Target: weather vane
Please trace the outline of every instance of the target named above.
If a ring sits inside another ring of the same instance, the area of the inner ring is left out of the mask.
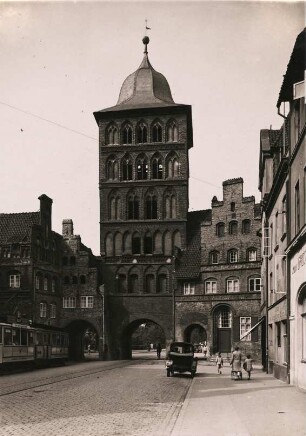
[[[145,36],[147,36],[147,30],[152,30],[150,29],[152,28],[148,27],[147,22],[149,20],[145,19],[145,24],[146,22],[145,29]]]

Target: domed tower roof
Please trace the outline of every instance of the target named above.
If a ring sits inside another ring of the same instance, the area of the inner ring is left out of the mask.
[[[166,78],[160,73],[153,68],[148,58],[147,45],[149,43],[149,39],[146,35],[143,39],[143,43],[145,44],[144,58],[138,69],[126,78],[122,85],[117,105],[127,105],[131,106],[154,105],[162,103],[166,104],[175,104],[172,97],[170,88]]]

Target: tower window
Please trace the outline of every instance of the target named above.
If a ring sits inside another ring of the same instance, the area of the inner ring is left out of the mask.
[[[128,144],[132,144],[132,127],[128,124],[126,125],[125,125],[122,131],[122,138],[123,144],[128,145]]]
[[[224,236],[225,232],[225,224],[223,223],[218,223],[216,226],[216,232],[217,236],[222,237]]]
[[[247,219],[245,220],[243,220],[242,225],[242,230],[243,234],[249,234],[251,230],[251,221]]]
[[[139,158],[137,161],[136,165],[137,173],[137,179],[140,180],[147,180],[148,176],[148,167],[147,160],[144,158]]]
[[[147,254],[152,254],[153,252],[153,241],[152,237],[149,233],[145,235],[144,242],[144,253]]]
[[[152,195],[148,195],[146,199],[146,218],[149,219],[157,219],[157,200],[156,196]]]
[[[230,207],[231,212],[235,212],[235,202],[231,202]]]
[[[229,224],[229,234],[233,235],[237,235],[238,231],[238,225],[237,221],[231,221]]]
[[[210,254],[210,264],[216,264],[220,263],[218,261],[218,254],[220,254],[216,251],[212,251]]]
[[[132,238],[132,254],[140,254],[141,250],[141,243],[140,236],[138,234],[134,234]]]
[[[133,179],[133,167],[132,162],[129,158],[125,158],[123,161],[122,166],[122,177],[124,181],[131,180]]]
[[[147,143],[147,127],[144,123],[140,123],[137,127],[136,136],[137,134],[137,143]]]
[[[155,142],[162,142],[162,128],[160,124],[158,122],[154,124],[152,128],[152,141]]]
[[[108,127],[106,135],[106,141],[107,145],[118,144],[118,129],[113,125],[112,125]]]
[[[130,195],[128,199],[128,219],[139,219],[139,200],[137,196],[131,195]]]
[[[237,263],[238,261],[238,251],[235,249],[233,249],[228,251],[228,262],[231,263]]]
[[[152,178],[155,179],[162,179],[163,177],[163,167],[162,160],[159,158],[154,158],[152,162]]]
[[[176,123],[173,121],[171,121],[167,126],[167,142],[177,142],[178,140],[178,131]]]

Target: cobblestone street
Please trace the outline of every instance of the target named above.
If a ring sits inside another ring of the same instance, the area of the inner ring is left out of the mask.
[[[167,379],[163,361],[151,360],[141,362],[136,360],[129,362],[91,362],[60,368],[46,369],[29,373],[0,377],[1,399],[1,417],[0,436],[26,436],[63,435],[67,436],[84,435],[90,436],[107,435],[169,435],[191,383],[189,375]]]

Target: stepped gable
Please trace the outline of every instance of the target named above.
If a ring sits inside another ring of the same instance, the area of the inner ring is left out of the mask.
[[[40,212],[26,212],[23,213],[0,214],[0,244],[14,243],[25,241],[29,241],[32,226],[40,223]]]
[[[178,279],[197,279],[200,273],[201,259],[201,225],[203,221],[211,221],[211,209],[207,210],[203,210],[191,212],[188,212],[187,219],[187,239],[186,250],[182,252],[181,256],[179,260],[179,264],[176,270],[176,275]]]

